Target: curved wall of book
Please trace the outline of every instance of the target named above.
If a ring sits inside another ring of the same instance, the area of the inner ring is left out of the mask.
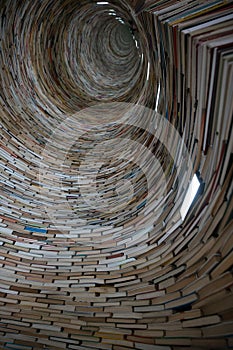
[[[231,1],[112,1],[62,0],[28,1],[2,0],[0,8],[0,72],[1,76],[0,111],[0,348],[5,349],[90,349],[128,350],[226,349],[233,347],[233,284],[232,271],[233,257],[232,184],[233,168],[232,164],[233,12]],[[189,209],[185,201],[193,178],[200,180],[201,185]]]

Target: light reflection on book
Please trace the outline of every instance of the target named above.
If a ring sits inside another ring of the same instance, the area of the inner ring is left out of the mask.
[[[181,216],[182,220],[184,220],[188,212],[199,189],[200,185],[200,183],[198,179],[196,174],[195,174],[189,186],[186,194],[182,205],[180,211]]]

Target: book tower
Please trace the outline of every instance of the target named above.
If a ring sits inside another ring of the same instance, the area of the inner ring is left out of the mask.
[[[105,1],[79,0],[40,0],[30,1],[0,0],[0,333],[0,349],[31,350],[96,350],[221,350],[233,348],[233,124],[233,1],[213,0],[113,0]]]

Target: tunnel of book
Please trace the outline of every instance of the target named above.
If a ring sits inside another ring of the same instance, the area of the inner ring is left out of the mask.
[[[0,110],[0,348],[23,350],[51,349],[108,350],[142,350],[233,349],[233,182],[233,130],[232,126],[233,104],[233,1],[121,0],[102,1],[80,0],[45,0],[27,1],[1,0],[0,5],[0,65],[1,69]]]

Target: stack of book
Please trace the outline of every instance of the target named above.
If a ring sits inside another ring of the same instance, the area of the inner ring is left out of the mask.
[[[0,61],[1,65],[0,122],[0,347],[4,349],[75,349],[138,350],[225,349],[233,347],[233,254],[232,250],[233,170],[232,160],[233,68],[233,1],[149,0],[101,4],[83,1],[82,6],[76,1],[21,3],[5,0],[0,10],[1,20]],[[185,218],[181,217],[180,209],[194,173],[202,180],[202,186]],[[109,105],[85,108],[100,100],[102,92]],[[99,58],[101,50],[111,64],[106,69]],[[129,33],[129,25],[132,34],[130,51],[126,44]],[[90,46],[88,37],[92,28],[95,35]],[[127,106],[128,117],[124,121],[121,114]]]

